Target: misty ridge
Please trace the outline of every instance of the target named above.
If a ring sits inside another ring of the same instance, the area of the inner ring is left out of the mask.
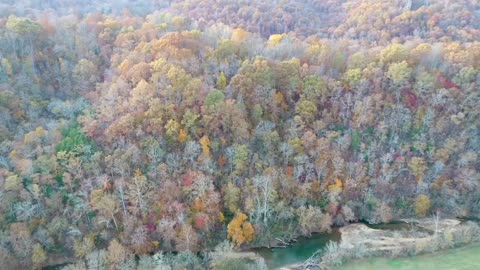
[[[480,0],[328,0],[282,1],[220,0],[160,1],[0,0],[0,269],[39,269],[55,266],[59,269],[267,269],[264,259],[243,251],[272,246],[360,221],[375,224],[404,219],[421,219],[435,215],[444,218],[480,219]],[[480,237],[445,237],[442,248],[479,241]],[[477,226],[469,232],[477,236]]]

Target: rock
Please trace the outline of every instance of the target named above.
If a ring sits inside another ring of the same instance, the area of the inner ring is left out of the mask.
[[[294,264],[290,265],[284,266],[280,268],[277,269],[280,270],[300,270],[304,269],[303,266],[303,264]]]
[[[401,221],[403,221],[408,223],[412,223],[421,228],[428,230],[432,232],[435,232],[436,227],[435,222],[435,220],[431,218],[426,218],[422,219],[412,220],[408,220],[406,219]],[[457,226],[461,224],[461,221],[456,219],[441,219],[439,220],[438,221],[438,232],[441,232],[446,230]]]

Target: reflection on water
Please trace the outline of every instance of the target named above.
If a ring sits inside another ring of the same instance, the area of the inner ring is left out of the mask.
[[[324,247],[327,242],[331,240],[339,242],[340,238],[340,234],[338,229],[333,229],[331,233],[313,234],[310,238],[301,237],[297,239],[298,241],[285,248],[260,248],[253,250],[265,258],[265,260],[270,269],[273,269],[287,265],[303,262],[309,258],[318,250]]]
[[[293,243],[289,246],[284,248],[258,248],[253,250],[260,254],[265,260],[269,268],[273,269],[288,265],[299,263],[303,262],[309,258],[317,251],[325,246],[330,240],[338,242],[341,236],[338,229],[333,229],[331,233],[314,234],[310,237],[301,237],[297,239],[298,241]],[[373,229],[390,230],[411,230],[413,225],[401,221],[384,224],[374,224],[376,225],[366,224]]]
[[[394,259],[378,258],[373,258],[358,262],[359,261],[352,262],[340,268],[343,270],[434,270],[480,270],[480,245],[467,247],[453,250],[448,250],[440,253],[407,258]],[[334,229],[332,233],[314,234],[310,237],[301,237],[297,239],[298,241],[285,248],[258,248],[253,250],[261,255],[265,260],[270,269],[274,269],[284,266],[303,262],[309,258],[317,251],[325,246],[330,240],[339,242],[341,237],[338,229]],[[411,223],[399,222],[394,222],[386,224],[365,224],[371,228],[376,229],[398,231],[404,230],[429,231],[418,227]]]

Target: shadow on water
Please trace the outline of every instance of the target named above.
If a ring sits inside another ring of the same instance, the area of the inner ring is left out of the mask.
[[[299,237],[296,242],[292,242],[290,246],[283,248],[257,248],[253,250],[264,258],[269,268],[273,269],[292,264],[303,262],[309,258],[318,250],[322,248],[330,241],[338,242],[340,239],[340,234],[338,229],[334,228],[331,233],[320,233],[314,234],[310,237]]]
[[[301,263],[308,259],[317,251],[323,248],[330,241],[340,242],[341,235],[338,228],[334,228],[331,233],[320,233],[314,234],[310,237],[299,237],[296,242],[291,243],[288,247],[269,248],[265,247],[261,248],[256,248],[252,250],[262,256],[270,269],[274,269],[293,264]],[[394,222],[382,224],[369,224],[366,222],[360,222],[374,229],[389,230],[412,230],[412,224],[407,223],[400,221],[394,221]]]

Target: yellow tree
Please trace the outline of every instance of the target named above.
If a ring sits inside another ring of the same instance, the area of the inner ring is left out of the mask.
[[[16,175],[11,175],[5,179],[4,186],[4,190],[9,191],[14,190],[18,190],[18,191],[22,189],[22,183],[20,178]]]
[[[232,31],[231,41],[238,43],[242,42],[246,39],[248,38],[249,34],[250,33],[241,28],[237,28]]]
[[[188,136],[188,134],[186,130],[182,128],[182,129],[179,130],[179,133],[177,137],[178,142],[182,143],[182,144],[187,140]]]
[[[427,168],[426,162],[424,158],[420,157],[414,157],[409,161],[408,166],[413,175],[417,176],[416,177],[417,182],[420,182],[423,178],[424,173]]]
[[[286,36],[286,34],[274,34],[270,36],[267,44],[268,44],[269,47],[273,47],[279,44]]]
[[[421,194],[416,198],[415,203],[415,211],[417,216],[420,217],[425,217],[427,213],[430,208],[431,204],[430,200],[428,196],[424,194]]]
[[[35,244],[33,247],[32,255],[31,257],[34,270],[35,269],[41,269],[47,260],[47,254],[43,248],[40,244]]]
[[[310,100],[302,99],[300,99],[296,104],[295,110],[305,121],[310,123],[311,122],[315,119],[315,115],[317,112],[317,108],[315,104],[315,103]]]
[[[252,241],[254,234],[254,229],[251,223],[247,221],[247,216],[240,212],[235,217],[227,226],[228,232],[228,238],[234,242],[236,246],[241,246],[243,243]]]
[[[409,52],[407,48],[401,44],[393,44],[389,46],[384,48],[380,53],[380,58],[383,63],[387,63],[400,62],[407,59],[408,57]]]
[[[357,86],[360,81],[361,81],[362,77],[362,70],[359,68],[355,68],[357,69],[348,69],[343,76],[343,79],[344,83],[351,87]]]
[[[127,251],[129,251],[120,243],[119,243],[117,239],[113,239],[109,244],[108,249],[108,255],[109,253],[108,259],[112,266],[117,266],[123,262],[124,261],[125,261],[128,255]]]
[[[113,220],[116,228],[118,228],[117,222],[115,218],[115,214],[119,211],[118,202],[114,195],[105,192],[101,189],[96,189],[91,192],[90,198],[90,202],[92,209],[97,210],[108,220]]]
[[[179,131],[180,129],[180,125],[176,120],[172,119],[170,119],[166,124],[164,127],[165,127],[165,134],[167,137],[167,141],[171,144],[177,140],[178,140]]]
[[[220,90],[224,91],[227,85],[227,80],[225,75],[224,72],[221,72],[217,79],[217,88]]]
[[[395,84],[400,85],[404,85],[408,83],[410,79],[412,72],[412,67],[411,69],[406,61],[401,61],[403,62],[395,63],[391,64],[388,69],[387,75]]]
[[[204,135],[199,141],[200,145],[201,145],[203,154],[204,154],[208,155],[210,152],[210,141],[208,137],[208,136]]]

